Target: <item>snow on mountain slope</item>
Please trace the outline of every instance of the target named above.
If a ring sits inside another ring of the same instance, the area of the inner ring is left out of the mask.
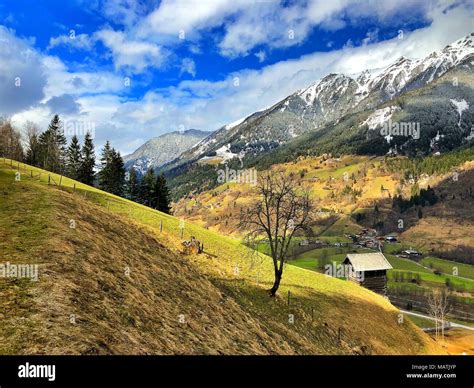
[[[461,124],[462,114],[465,110],[469,109],[469,104],[463,99],[459,101],[452,99],[450,99],[451,103],[455,106],[459,115],[459,119],[458,126],[462,125]]]
[[[391,106],[383,108],[377,110],[368,117],[366,121],[365,121],[360,125],[367,125],[370,130],[373,130],[380,127],[392,117],[393,113],[401,109],[397,106]]]
[[[465,61],[474,56],[474,32],[440,50],[420,59],[412,59],[401,57],[385,69],[367,70],[354,77],[341,74],[330,74],[309,86],[294,93],[271,107],[225,126],[218,130],[180,157],[181,162],[196,160],[204,156],[214,154],[225,145],[232,154],[258,153],[273,149],[306,132],[316,130],[331,122],[337,123],[344,115],[353,112],[371,109],[408,91],[425,86]]]
[[[131,154],[124,157],[124,162],[127,169],[132,167],[141,175],[145,174],[149,168],[157,168],[165,164],[178,157],[181,153],[194,146],[210,133],[198,130],[191,129],[190,130],[179,132],[172,132],[149,140]]]
[[[471,34],[447,46],[441,51],[434,52],[422,59],[412,60],[401,56],[397,61],[375,77],[366,76],[364,80],[363,87],[369,91],[377,91],[391,98],[403,92],[423,85],[429,83],[445,74],[446,72],[474,54],[474,36]]]

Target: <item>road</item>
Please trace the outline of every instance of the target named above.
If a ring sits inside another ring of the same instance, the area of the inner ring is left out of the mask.
[[[474,331],[474,327],[469,326],[460,324],[453,322],[445,320],[446,323],[449,323],[452,328],[458,327],[456,328],[461,328],[469,330]],[[417,316],[423,318],[431,320],[436,320],[433,317],[425,315],[419,313],[411,312],[403,310],[399,310],[403,313],[409,315]]]

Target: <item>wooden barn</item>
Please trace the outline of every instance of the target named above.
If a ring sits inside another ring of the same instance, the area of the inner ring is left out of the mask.
[[[352,270],[347,272],[347,278],[352,281],[356,282],[362,286],[385,296],[387,293],[387,270],[393,268],[381,252],[375,252],[373,253],[347,254],[343,262],[344,265],[350,265]]]

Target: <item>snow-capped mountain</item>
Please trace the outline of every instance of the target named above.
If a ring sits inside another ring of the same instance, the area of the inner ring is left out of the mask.
[[[445,47],[443,50],[434,52],[422,59],[412,60],[401,56],[395,63],[388,67],[382,72],[376,76],[367,76],[361,86],[362,88],[367,90],[368,94],[372,94],[372,99],[369,98],[365,101],[366,105],[377,103],[377,99],[384,101],[405,92],[425,85],[440,77],[449,70],[455,67],[467,59],[472,57],[474,53],[474,33],[473,33]]]
[[[139,175],[143,175],[150,168],[158,168],[176,158],[182,153],[195,145],[204,138],[209,135],[209,132],[202,131],[194,129],[190,129],[182,132],[178,131],[169,133],[151,139],[145,143],[132,153],[124,157],[124,162],[127,169],[133,167]]]
[[[306,132],[317,130],[329,123],[335,123],[348,113],[371,109],[408,91],[422,87],[437,79],[450,70],[474,58],[474,32],[438,51],[434,52],[424,58],[413,60],[402,57],[386,68],[380,71],[367,70],[355,77],[341,74],[330,74],[308,87],[298,91],[269,108],[251,115],[221,128],[184,153],[176,163],[178,164],[200,159],[204,157],[217,156],[225,149],[227,157],[238,156],[270,150],[288,142]]]

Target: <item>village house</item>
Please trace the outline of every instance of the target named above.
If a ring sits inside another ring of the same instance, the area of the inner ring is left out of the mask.
[[[381,252],[376,252],[372,253],[353,253],[347,254],[342,264],[351,266],[352,271],[348,271],[348,280],[352,281],[379,294],[386,295],[387,293],[387,270],[392,269],[392,266]]]

